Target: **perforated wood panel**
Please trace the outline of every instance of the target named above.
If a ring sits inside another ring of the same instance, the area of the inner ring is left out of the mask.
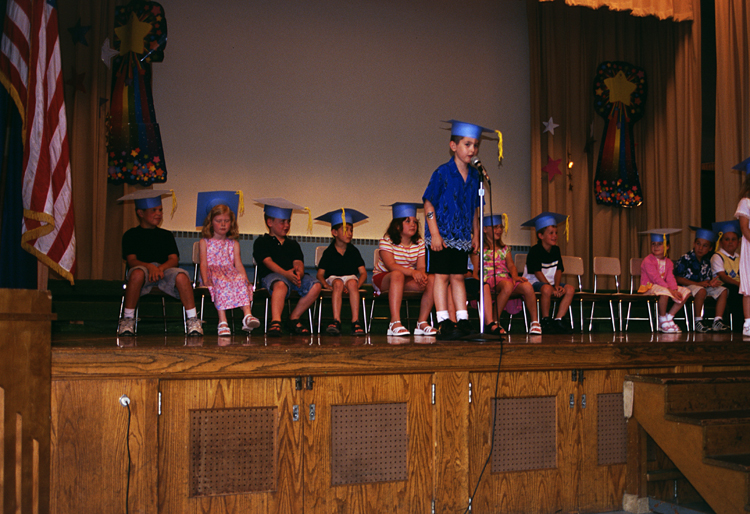
[[[598,413],[597,426],[598,464],[603,466],[608,465],[625,463],[627,459],[627,429],[623,406],[623,397],[621,393],[597,394]]]
[[[214,409],[190,410],[191,424],[191,481],[190,486],[191,496],[203,496],[268,491],[275,490],[276,462],[276,429],[277,409],[273,407],[260,408]]]
[[[556,396],[543,397],[495,399],[490,404],[496,415],[494,448],[492,454],[492,473],[503,472],[556,468]],[[494,411],[496,402],[498,407]]]
[[[345,405],[332,407],[331,431],[332,435],[331,468],[332,485],[353,484],[407,480],[407,454],[408,446],[407,423],[407,403],[391,403],[384,404]]]

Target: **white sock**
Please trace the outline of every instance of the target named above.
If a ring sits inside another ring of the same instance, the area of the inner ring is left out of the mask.
[[[695,317],[695,322],[703,321],[702,320],[703,318],[698,316]]]
[[[714,319],[714,323],[718,322],[716,321],[720,321],[722,320],[722,316],[716,316]]]
[[[135,314],[135,309],[132,309],[124,308],[123,315],[124,318],[128,318],[130,319],[134,318]]]
[[[460,310],[456,312],[456,316],[457,320],[467,320],[469,319],[467,310]]]
[[[668,313],[665,317],[668,322],[673,320],[674,318],[674,316]]]
[[[437,322],[440,323],[445,320],[449,318],[449,315],[447,310],[442,310],[444,311],[437,311],[436,315],[437,317]]]
[[[187,309],[186,311],[186,314],[187,318],[193,318],[197,317],[197,309],[195,308],[191,309]]]
[[[745,318],[743,327],[750,327],[750,318]]]

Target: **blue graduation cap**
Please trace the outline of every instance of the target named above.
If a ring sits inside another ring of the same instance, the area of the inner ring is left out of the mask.
[[[452,119],[443,122],[451,124],[451,135],[453,136],[468,137],[476,139],[481,139],[483,131],[493,133],[495,129],[492,129],[469,123]]]
[[[342,208],[326,213],[314,219],[332,224],[331,227],[341,224],[348,224],[352,225],[368,218],[368,216],[356,210],[347,208]]]
[[[750,157],[748,157],[748,158],[734,166],[732,168],[736,170],[743,171],[747,174],[750,174]]]
[[[392,218],[395,219],[410,217],[416,217],[416,211],[423,207],[423,203],[407,202],[397,202],[392,204],[383,206],[390,206],[392,209]]]
[[[508,219],[507,214],[504,213],[500,214],[489,215],[485,216],[483,220],[483,226],[487,227],[500,225],[507,229],[508,225]]]
[[[738,219],[728,220],[729,221],[714,222],[712,225],[712,230],[717,234],[717,238],[722,237],[718,234],[722,235],[728,232],[733,232],[741,236],[741,230],[739,221]]]
[[[255,199],[254,201],[264,206],[264,213],[271,218],[282,219],[291,219],[293,210],[307,210],[302,206],[298,205],[281,198],[262,198],[260,199]]]
[[[639,232],[639,234],[646,234],[650,235],[650,242],[669,242],[669,235],[680,232],[682,229],[668,228],[657,228]]]
[[[567,220],[569,216],[551,212],[544,212],[525,222],[520,226],[525,227],[534,227],[537,232],[538,232],[549,226],[557,225]]]
[[[117,200],[118,201],[134,201],[136,209],[144,210],[162,205],[162,196],[167,195],[171,195],[173,199],[172,202],[172,215],[177,208],[176,197],[173,190],[165,190],[145,189],[127,194]]]
[[[696,232],[696,238],[704,239],[712,243],[716,242],[717,238],[717,234],[712,230],[694,226],[689,226],[690,229]]]
[[[199,192],[197,197],[196,218],[196,227],[203,226],[205,219],[214,207],[218,205],[225,205],[238,217],[244,213],[244,201],[242,191],[221,191]]]

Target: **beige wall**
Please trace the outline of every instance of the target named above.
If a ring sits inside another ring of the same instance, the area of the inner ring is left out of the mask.
[[[340,0],[259,2],[237,0],[217,2],[162,0],[168,24],[169,37],[164,62],[154,64],[154,92],[156,113],[161,129],[169,177],[166,186],[175,189],[180,207],[172,220],[165,219],[164,229],[194,230],[196,193],[216,189],[243,189],[246,213],[240,220],[241,233],[263,233],[262,213],[251,198],[281,196],[311,208],[314,216],[342,206],[355,208],[371,216],[370,221],[357,227],[356,237],[380,238],[390,218],[390,210],[380,206],[397,201],[419,201],[432,171],[448,159],[448,133],[439,121],[454,118],[503,130],[505,153],[504,165],[498,169],[496,143],[485,141],[480,155],[492,175],[495,210],[508,212],[513,229],[529,216],[529,55],[525,2],[518,0],[482,0],[346,1]],[[305,224],[299,214],[293,222],[291,234],[304,234]],[[526,244],[529,236],[513,230],[507,242]],[[312,235],[329,235],[327,227],[316,222]]]

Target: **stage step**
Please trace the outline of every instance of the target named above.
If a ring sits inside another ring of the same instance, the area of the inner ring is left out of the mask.
[[[698,373],[627,376],[625,389],[627,396],[626,405],[632,406],[631,415],[656,442],[677,467],[676,472],[683,474],[717,514],[735,513],[747,510],[750,503],[750,396],[750,372],[729,372],[725,373]]]

